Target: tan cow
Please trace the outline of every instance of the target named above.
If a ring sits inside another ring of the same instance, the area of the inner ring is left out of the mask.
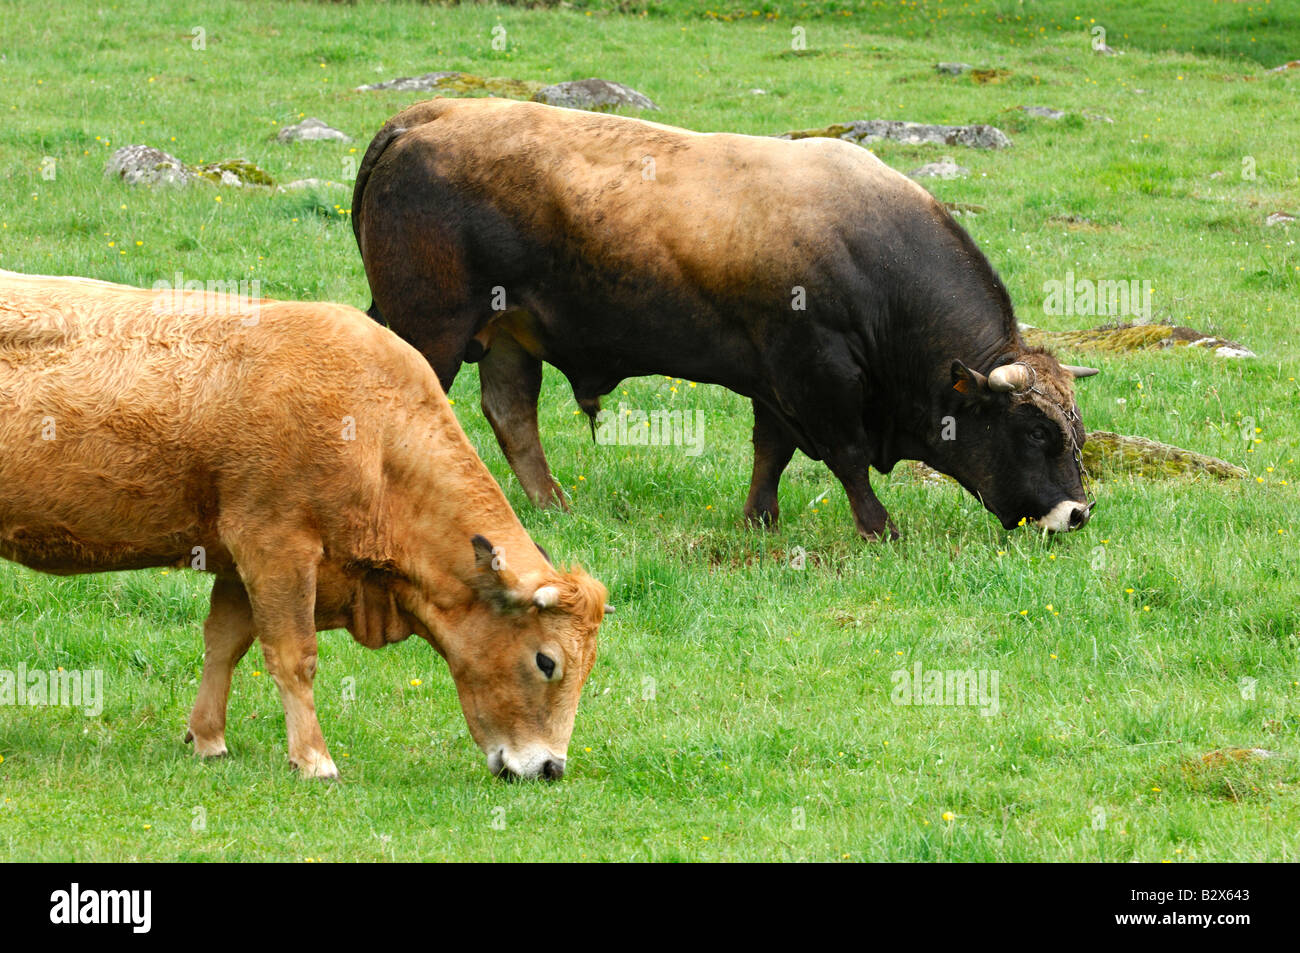
[[[472,736],[498,776],[561,777],[580,691],[594,661],[606,590],[581,570],[559,572],[532,541],[463,433],[432,370],[413,348],[357,310],[338,304],[251,300],[205,292],[169,294],[84,279],[0,273],[0,556],[49,573],[64,574],[185,565],[214,573],[202,679],[186,738],[201,756],[224,755],[226,707],[233,668],[257,637],[285,708],[290,759],[306,777],[337,777],[315,713],[312,685],[317,665],[316,631],[346,627],[359,642],[373,649],[417,634],[427,639],[449,664]]]

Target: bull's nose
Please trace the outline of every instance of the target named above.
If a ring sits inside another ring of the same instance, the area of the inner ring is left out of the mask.
[[[558,781],[563,777],[564,771],[564,762],[549,759],[542,765],[542,776],[548,780],[553,781]]]
[[[1036,524],[1039,528],[1053,532],[1068,532],[1079,528],[1088,522],[1093,505],[1073,500],[1065,500],[1055,506],[1045,515],[1036,520]]]

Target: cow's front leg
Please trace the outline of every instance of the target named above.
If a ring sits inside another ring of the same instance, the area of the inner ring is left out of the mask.
[[[754,457],[751,484],[744,510],[746,521],[753,526],[775,528],[779,517],[778,488],[780,477],[793,456],[795,444],[774,413],[759,401],[753,401],[754,419],[753,437]]]
[[[274,639],[262,638],[263,649],[268,671],[277,685],[285,711],[290,762],[307,778],[338,778],[338,770],[328,753],[314,705],[313,682],[317,667],[317,637],[313,632],[308,635],[297,636],[289,634]]]
[[[317,667],[317,642],[314,621],[316,575],[315,568],[320,548],[310,555],[295,553],[295,547],[286,543],[284,550],[253,556],[237,555],[241,574],[251,602],[255,631],[262,644],[267,670],[277,686],[285,712],[290,762],[307,778],[338,778],[338,771],[327,750],[314,705],[313,682]]]
[[[254,638],[252,611],[243,584],[235,577],[217,577],[212,590],[209,613],[204,626],[205,650],[203,671],[195,705],[190,716],[185,741],[194,743],[196,754],[207,757],[221,756],[227,753],[224,735],[229,692],[233,670],[249,648]]]
[[[895,540],[899,538],[897,528],[870,486],[868,463],[863,462],[867,456],[859,449],[850,447],[841,452],[826,455],[826,463],[845,488],[859,534],[868,541],[880,541],[888,533],[889,538]]]

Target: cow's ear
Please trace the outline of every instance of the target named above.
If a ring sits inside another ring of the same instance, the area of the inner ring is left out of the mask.
[[[475,558],[475,571],[470,584],[479,597],[500,611],[517,608],[519,601],[515,594],[515,576],[508,568],[505,554],[482,535],[474,535],[471,540]]]
[[[985,396],[990,393],[987,377],[972,369],[959,360],[954,360],[951,366],[953,389],[971,398]]]

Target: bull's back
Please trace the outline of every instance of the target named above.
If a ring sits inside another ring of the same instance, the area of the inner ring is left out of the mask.
[[[860,227],[862,210],[892,215],[901,203],[925,203],[928,194],[864,150],[836,140],[808,139],[795,142],[726,133],[697,133],[636,119],[502,100],[437,100],[419,104],[393,118],[386,128],[382,173],[396,177],[409,168],[428,183],[430,178],[457,190],[467,204],[481,202],[501,213],[526,236],[576,252],[583,260],[615,271],[686,275],[703,282],[725,282],[736,289],[804,273],[842,241],[842,227]]]
[[[719,383],[753,395],[751,371],[773,342],[809,340],[808,320],[833,311],[830,321],[841,329],[861,276],[872,268],[862,253],[876,246],[887,256],[898,234],[935,205],[928,193],[857,146],[826,138],[791,141],[721,133],[696,133],[635,119],[501,100],[430,100],[395,116],[371,145],[354,198],[354,222],[379,310],[400,334],[418,342],[439,316],[489,300],[496,285],[536,319],[540,353],[575,379],[595,365],[608,366],[610,379],[642,373],[669,373]],[[806,311],[791,306],[799,288],[807,290]],[[412,297],[424,282],[435,286],[423,302]],[[428,259],[429,274],[411,275]]]

